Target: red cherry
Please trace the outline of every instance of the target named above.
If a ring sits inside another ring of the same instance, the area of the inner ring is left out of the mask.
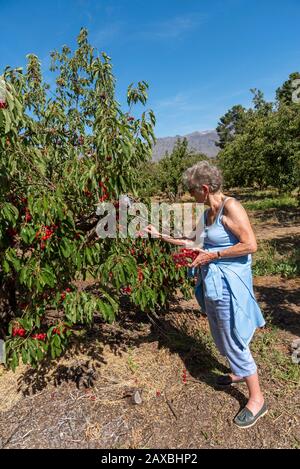
[[[141,269],[140,271],[139,269],[138,274],[138,281],[141,282],[142,282],[144,278],[144,275]]]
[[[125,286],[127,287],[124,287],[122,291],[123,291],[123,294],[130,295],[132,291],[131,287],[129,286]]]
[[[67,329],[66,327],[61,328],[57,327],[55,328],[54,328],[52,332],[53,332],[53,334],[61,335],[61,333],[65,333]]]
[[[13,237],[17,235],[17,230],[13,228],[9,228],[7,231],[7,234],[11,237]]]
[[[107,188],[105,184],[101,181],[99,181],[99,187],[103,188],[104,191],[107,191]]]
[[[92,196],[92,192],[88,191],[90,190],[85,189],[83,190],[84,194],[88,197],[91,197]]]

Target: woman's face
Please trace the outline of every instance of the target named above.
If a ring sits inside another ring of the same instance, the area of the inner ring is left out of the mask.
[[[207,200],[209,192],[209,187],[205,185],[203,185],[202,188],[202,190],[198,188],[191,188],[189,191],[192,197],[194,197],[196,202],[199,203],[205,203]]]

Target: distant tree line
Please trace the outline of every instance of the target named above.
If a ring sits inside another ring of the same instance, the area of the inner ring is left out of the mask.
[[[221,117],[216,130],[219,137],[217,144],[221,150],[215,159],[209,158],[203,154],[195,153],[189,149],[187,139],[178,139],[171,153],[166,152],[165,156],[158,162],[151,161],[141,164],[139,174],[139,195],[147,197],[162,195],[174,200],[179,197],[184,189],[181,183],[182,174],[187,168],[204,159],[216,164],[223,170],[225,187],[252,187],[262,189],[272,186],[281,191],[299,189],[300,173],[300,73],[296,72],[291,74],[281,87],[277,89],[274,102],[267,102],[262,91],[255,89],[250,89],[253,95],[252,106],[248,109],[240,105],[235,105]]]
[[[267,102],[260,90],[252,89],[253,97],[253,107],[247,109],[240,105],[234,106],[221,118],[217,128],[219,139],[218,145],[221,149],[218,158],[218,164],[222,168],[226,186],[253,187],[265,188],[269,186],[277,187],[280,191],[299,188],[300,170],[300,105],[295,96],[300,98],[300,73],[292,73],[289,78],[276,92],[276,98],[274,102]]]

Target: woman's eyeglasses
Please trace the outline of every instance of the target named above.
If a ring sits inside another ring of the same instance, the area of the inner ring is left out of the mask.
[[[190,194],[194,193],[198,188],[194,186],[195,187],[190,187],[188,190]]]

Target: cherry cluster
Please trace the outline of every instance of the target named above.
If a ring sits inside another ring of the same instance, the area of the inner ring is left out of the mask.
[[[121,291],[122,293],[122,294],[126,295],[130,295],[132,293],[132,289],[131,286],[127,286],[123,287]]]
[[[141,282],[144,280],[144,274],[141,268],[138,268],[138,281]]]
[[[28,208],[29,207],[26,207],[25,212],[25,220],[26,222],[30,222],[32,220],[32,216]]]
[[[36,239],[40,238],[41,241],[40,244],[41,249],[44,250],[46,246],[45,241],[52,237],[55,232],[59,227],[58,225],[53,224],[50,226],[43,226],[36,234]]]
[[[47,333],[40,333],[32,335],[32,339],[42,340],[43,341],[45,340],[47,335],[45,334]]]
[[[108,190],[105,184],[101,181],[99,183],[99,188],[100,186],[102,190],[102,194],[104,194],[99,198],[99,202],[103,202],[108,199]]]
[[[66,289],[65,291],[61,293],[61,300],[64,300],[65,299],[67,294],[71,292],[71,289],[70,288],[66,288]]]
[[[186,267],[195,260],[198,256],[198,252],[191,249],[182,248],[178,253],[174,253],[172,256],[174,261],[177,268]]]
[[[25,329],[21,327],[14,327],[12,331],[12,336],[14,337],[18,336],[20,337],[24,337],[26,333]],[[32,339],[45,341],[47,336],[47,334],[45,333],[37,333],[37,334],[30,335]],[[53,329],[52,333],[57,335],[61,335],[61,334],[66,332],[66,327],[60,328],[57,327]]]
[[[24,328],[19,327],[15,327],[14,329],[13,327],[12,333],[13,337],[20,336],[20,337],[24,337],[26,332]]]
[[[25,214],[24,218],[25,222],[30,222],[32,220],[32,216],[30,212],[28,207],[26,205],[28,201],[26,197],[25,199],[24,197],[20,199],[21,205],[21,211]]]
[[[65,333],[67,329],[66,327],[61,328],[57,327],[53,329],[52,333],[60,336],[60,335]]]
[[[16,242],[17,229],[16,231],[16,229],[9,227],[11,228],[8,228],[6,232],[8,236],[11,240],[13,246]]]

